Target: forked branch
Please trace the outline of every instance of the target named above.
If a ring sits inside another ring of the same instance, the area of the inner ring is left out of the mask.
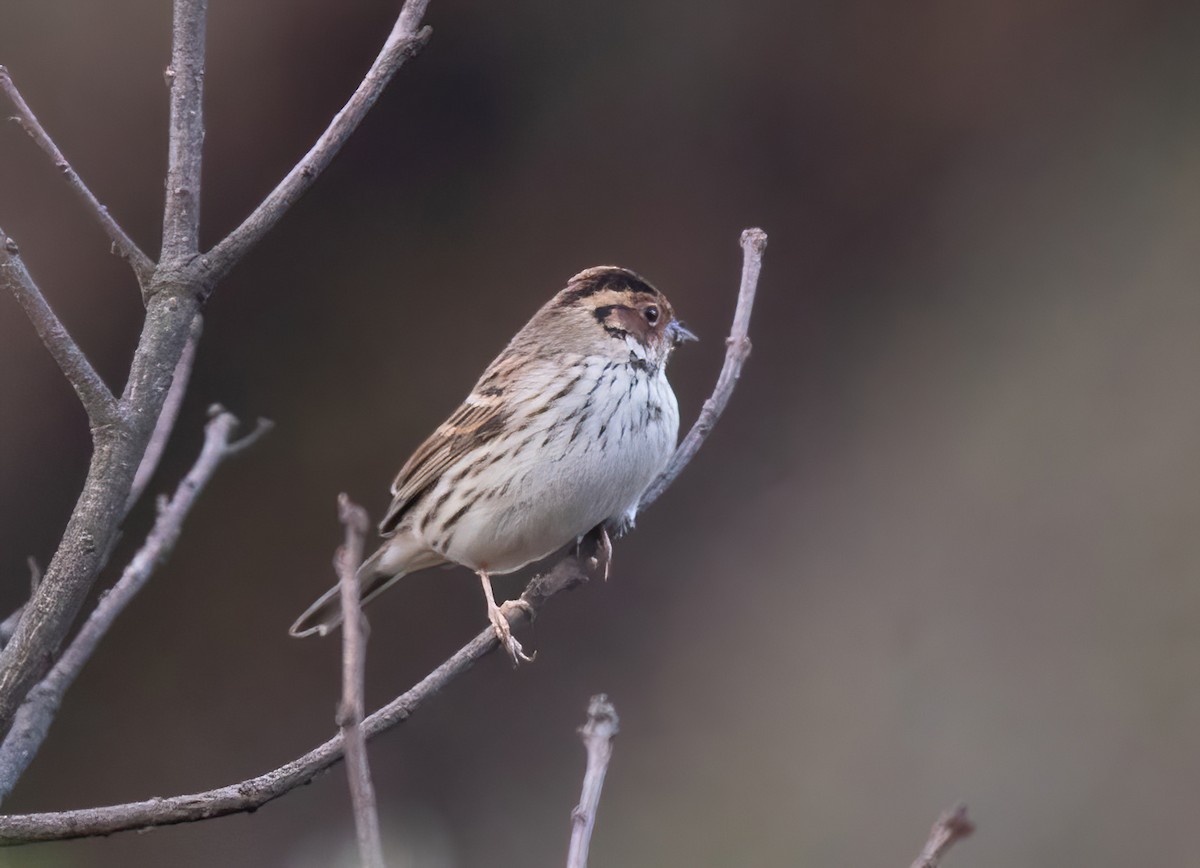
[[[303,756],[258,777],[210,791],[118,805],[61,812],[0,817],[0,846],[110,834],[119,831],[190,822],[254,810],[307,782],[342,759],[345,741],[340,733]],[[403,722],[422,704],[500,645],[494,630],[489,626],[411,689],[366,718],[361,725],[363,733],[368,739]],[[510,607],[506,614],[512,627],[519,627],[539,612],[551,597],[587,582],[594,552],[582,550],[561,558],[546,574],[533,578],[520,598],[527,607]],[[711,399],[663,476],[655,487],[661,492],[693,457],[705,435],[724,408],[746,355],[744,345],[731,341],[717,389],[725,389],[723,399]],[[743,232],[743,254],[751,262],[744,265],[738,307],[743,329],[747,327],[767,235],[760,230]],[[740,355],[740,361],[731,362],[730,355]],[[727,370],[734,370],[732,378],[724,376]],[[704,424],[704,435],[695,433]]]

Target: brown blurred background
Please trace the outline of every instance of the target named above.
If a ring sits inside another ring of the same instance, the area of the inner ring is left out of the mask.
[[[592,692],[608,691],[624,722],[593,842],[594,866],[908,865],[939,809],[965,798],[981,829],[950,861],[973,867],[1191,865],[1200,841],[1200,391],[1200,6],[1141,0],[682,3],[677,0],[476,3],[434,0],[432,44],[403,71],[327,175],[214,296],[189,401],[154,489],[170,490],[197,453],[206,404],[277,421],[269,438],[217,474],[172,559],[124,616],[69,696],[50,737],[6,810],[53,810],[201,790],[265,772],[331,735],[338,682],[338,643],[287,638],[286,626],[332,579],[336,494],[344,489],[379,514],[392,474],[532,311],[580,267],[619,262],[661,286],[703,341],[678,353],[671,374],[690,422],[718,371],[736,287],[739,230],[760,224],[772,235],[753,326],[755,350],[729,411],[694,464],[617,549],[614,578],[557,600],[526,638],[540,658],[517,672],[495,655],[371,749],[392,864],[425,868],[561,865],[584,762],[575,730]],[[209,245],[237,223],[311,143],[366,69],[395,18],[395,2],[211,2],[203,234]],[[164,171],[168,2],[7,3],[0,58],[83,177],[144,248],[157,248]],[[26,555],[47,563],[76,496],[89,452],[83,413],[14,302],[0,297],[0,602],[7,613],[27,591]],[[41,286],[111,384],[119,389],[141,318],[134,282],[52,168],[14,124],[0,129],[0,225],[15,237]],[[349,864],[353,834],[341,768],[249,817],[0,853],[0,866],[322,866]],[[485,625],[478,583],[463,570],[417,574],[370,608],[369,705],[388,701]],[[102,586],[132,552],[152,517],[142,505]]]

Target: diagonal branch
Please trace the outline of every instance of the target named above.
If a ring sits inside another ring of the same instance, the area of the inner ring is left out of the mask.
[[[755,299],[763,254],[767,244],[767,234],[760,228],[748,228],[741,233],[743,264],[739,292],[725,359],[712,395],[705,403],[697,420],[674,454],[666,469],[651,484],[640,500],[639,509],[644,509],[654,502],[671,484],[700,448],[727,405],[751,349],[751,343],[748,336],[751,313]]]
[[[579,730],[587,755],[587,760],[580,801],[572,813],[572,829],[566,868],[587,868],[589,849],[601,793],[612,753],[612,741],[619,731],[619,718],[614,707],[604,694],[591,697],[588,710],[588,720]]]
[[[205,441],[200,454],[190,471],[180,483],[171,499],[160,505],[158,517],[142,548],[138,551],[115,584],[102,598],[70,645],[47,675],[31,691],[16,715],[13,726],[0,749],[0,801],[8,797],[19,778],[38,751],[48,732],[65,694],[117,617],[149,580],[158,566],[170,555],[192,506],[221,463],[262,436],[270,427],[270,422],[260,419],[255,430],[238,441],[230,439],[238,423],[234,416],[215,406],[205,430]]]
[[[0,88],[11,102],[17,113],[14,118],[53,162],[55,167],[63,174],[72,188],[112,241],[113,251],[126,260],[132,268],[140,285],[147,286],[155,265],[127,234],[85,184],[40,123],[20,93],[6,68],[0,65]]]
[[[120,831],[199,821],[231,814],[252,811],[302,785],[338,762],[343,756],[343,739],[340,733],[307,754],[258,777],[210,791],[125,804],[52,813],[0,816],[0,846],[111,834]],[[361,727],[368,739],[403,722],[426,701],[500,645],[494,630],[489,626],[411,689],[366,718]],[[562,557],[548,572],[531,580],[520,598],[523,606],[507,607],[505,614],[513,628],[531,621],[551,597],[589,581],[589,569],[597,563],[594,548],[598,541],[589,535],[578,553]],[[753,268],[744,269],[738,309],[743,328],[748,324],[765,234],[756,229],[742,233],[747,258],[754,259]],[[690,447],[691,433],[672,458],[673,475],[658,487],[660,494],[695,453],[703,439]],[[709,429],[723,410],[737,377],[733,374],[722,400],[710,399],[705,406]],[[745,244],[746,237],[761,238],[758,243]],[[720,378],[716,390],[723,389]]]
[[[88,416],[93,429],[112,424],[118,419],[120,410],[117,401],[46,301],[21,260],[17,243],[0,230],[0,283],[8,287],[25,311],[42,341],[77,394]]]
[[[365,738],[361,727],[364,715],[365,627],[356,572],[361,563],[369,520],[366,511],[343,494],[338,499],[339,518],[345,528],[345,540],[336,557],[343,617],[343,692],[338,714],[338,722],[345,748],[345,757],[359,850],[364,868],[385,868],[375,797],[367,758]]]
[[[165,264],[180,265],[199,251],[199,225],[201,156],[204,133],[203,106],[203,86],[205,71],[205,36],[207,0],[174,0],[172,59],[165,74],[170,88],[169,142],[161,260]]]
[[[407,59],[415,55],[430,38],[432,28],[420,26],[430,0],[406,0],[395,24],[381,51],[358,87],[313,146],[273,190],[240,225],[203,257],[202,266],[210,270],[209,286],[223,277],[269,232],[326,168],[375,103],[386,86]]]

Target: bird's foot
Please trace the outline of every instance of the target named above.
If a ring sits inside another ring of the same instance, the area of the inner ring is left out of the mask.
[[[532,621],[533,613],[532,609],[525,601],[518,600],[506,602],[499,606],[489,605],[488,615],[499,642],[509,655],[513,662],[514,668],[522,662],[533,662],[536,657],[536,650],[531,656],[525,653],[521,644],[512,634],[506,614],[515,609],[519,609],[525,612]]]
[[[577,549],[577,555],[582,553],[584,542],[594,546],[594,550],[585,558],[585,565],[589,573],[600,572],[604,581],[608,580],[612,558],[613,549],[611,537],[605,524],[600,524],[587,534],[581,541]]]

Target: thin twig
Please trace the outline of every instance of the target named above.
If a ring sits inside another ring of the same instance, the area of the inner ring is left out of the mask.
[[[171,383],[153,432],[137,469],[126,505],[126,513],[139,501],[157,468],[172,432],[185,396],[203,326],[203,316],[197,315],[194,319],[188,341],[176,366]]]
[[[230,438],[238,423],[234,416],[215,406],[205,430],[205,439],[200,455],[171,498],[161,506],[158,517],[142,548],[137,552],[116,583],[101,599],[67,649],[47,675],[34,687],[18,711],[12,728],[0,748],[0,802],[7,797],[45,738],[65,694],[117,617],[170,554],[181,532],[183,524],[195,501],[222,462],[263,435],[270,427],[270,422],[260,419],[254,431],[237,441],[231,442]]]
[[[943,812],[933,826],[926,842],[920,854],[910,868],[938,868],[941,859],[954,843],[972,834],[975,827],[968,817],[966,806],[962,804]]]
[[[342,759],[343,742],[341,733],[303,756],[258,777],[221,788],[199,793],[110,806],[52,813],[0,816],[0,846],[111,834],[120,831],[191,822],[254,810],[312,779]],[[362,731],[368,739],[403,722],[422,704],[500,645],[495,631],[489,626],[411,689],[363,720]],[[524,607],[508,607],[505,614],[513,628],[531,621],[551,597],[586,583],[595,552],[581,549],[560,559],[548,572],[531,580],[521,597]],[[672,479],[696,452],[690,447],[685,439],[671,464],[678,466]],[[751,297],[742,315],[747,323],[754,292],[744,283],[739,298]],[[589,536],[584,543],[594,547],[598,540]]]
[[[588,710],[588,720],[579,730],[587,755],[587,763],[579,803],[572,813],[572,828],[567,863],[567,868],[587,868],[589,848],[602,789],[612,753],[612,740],[619,731],[619,719],[615,709],[603,693],[591,698]]]
[[[42,150],[47,154],[92,215],[111,239],[113,251],[126,260],[133,270],[140,285],[147,286],[155,265],[127,234],[85,184],[38,120],[20,93],[6,68],[0,65],[0,87],[16,110],[16,120]]]
[[[365,739],[361,726],[365,711],[364,697],[365,649],[364,627],[356,572],[362,560],[369,519],[365,509],[351,501],[346,494],[340,494],[338,502],[339,518],[345,528],[345,541],[338,553],[337,560],[343,617],[343,689],[338,721],[345,747],[345,759],[360,855],[364,868],[385,868],[374,790],[367,758]]]
[[[674,454],[666,469],[651,484],[640,500],[639,510],[643,510],[655,501],[671,484],[700,448],[728,403],[750,351],[749,327],[764,251],[767,244],[767,234],[760,228],[748,228],[741,233],[743,264],[738,298],[724,362],[712,395],[705,402],[698,418]]]
[[[77,394],[87,414],[93,429],[112,424],[117,421],[119,409],[117,401],[46,301],[21,260],[17,244],[0,229],[0,282],[12,292],[25,311],[42,341]]]
[[[207,0],[174,0],[172,55],[166,75],[170,90],[169,141],[161,261],[164,265],[177,266],[192,258],[199,250],[199,222],[202,143],[204,138],[203,89],[205,70],[205,35]]]
[[[430,0],[407,0],[402,7],[395,25],[376,59],[355,91],[307,153],[243,222],[201,259],[201,266],[209,270],[213,283],[229,272],[246,253],[262,239],[323,172],[374,104],[388,83],[408,58],[412,57],[426,44],[432,33],[431,28],[420,26]]]

